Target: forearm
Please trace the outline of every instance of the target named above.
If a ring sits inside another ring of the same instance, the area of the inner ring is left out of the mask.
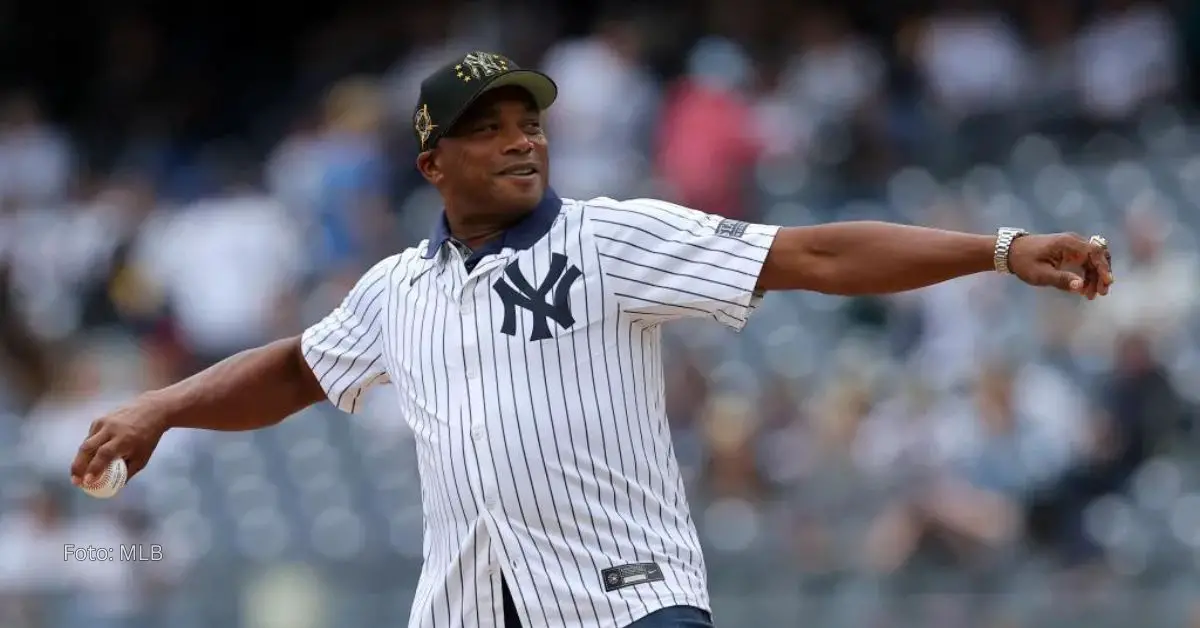
[[[201,372],[164,389],[146,394],[147,400],[160,409],[166,428],[193,428],[224,431],[239,431],[252,430],[275,425],[292,414],[321,400],[323,396],[319,385],[301,356],[299,338],[292,337],[236,354]]]
[[[880,222],[860,221],[781,229],[769,253],[757,286],[765,290],[783,290],[804,289],[831,294],[850,295],[895,293],[921,288],[958,277],[993,270],[994,237]]]

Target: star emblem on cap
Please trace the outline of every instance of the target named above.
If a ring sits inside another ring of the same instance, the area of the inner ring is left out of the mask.
[[[413,122],[414,128],[419,138],[422,150],[424,149],[428,139],[436,127],[429,114],[427,105],[421,105],[415,114]]]
[[[483,80],[494,75],[510,71],[509,62],[504,56],[493,53],[476,51],[468,54],[463,57],[462,61],[454,66],[456,77],[465,82],[469,82],[473,79]]]

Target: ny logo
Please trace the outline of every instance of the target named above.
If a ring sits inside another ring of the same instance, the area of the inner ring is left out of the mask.
[[[569,297],[572,286],[582,273],[575,265],[567,267],[568,259],[564,254],[553,253],[549,270],[536,290],[522,274],[517,263],[513,262],[506,267],[505,273],[512,286],[501,276],[492,286],[505,305],[505,312],[500,332],[515,337],[517,307],[524,309],[532,313],[533,323],[530,341],[544,340],[551,337],[548,320],[552,320],[562,329],[570,328],[575,322],[570,306]],[[553,290],[553,301],[547,300]]]
[[[477,80],[508,70],[508,60],[499,55],[485,52],[473,52],[466,55],[460,64],[456,65],[456,75],[465,82],[469,82],[473,78]]]

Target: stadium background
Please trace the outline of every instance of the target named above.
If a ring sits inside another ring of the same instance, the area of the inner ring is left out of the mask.
[[[436,196],[416,179],[409,119],[420,75],[466,49],[497,50],[554,74],[563,90],[549,122],[555,188],[567,197],[656,195],[729,216],[789,225],[869,217],[986,231],[1004,224],[1109,236],[1117,263],[1115,291],[1105,300],[1084,304],[985,275],[884,299],[776,293],[742,335],[708,324],[671,328],[668,392],[677,448],[708,557],[715,614],[721,626],[1200,626],[1200,468],[1194,424],[1200,393],[1200,269],[1198,265],[1200,4],[1102,0],[787,3],[765,0],[609,4],[548,2],[348,2],[283,8],[254,3],[43,2],[5,2],[0,12],[0,625],[15,628],[404,626],[421,558],[420,505],[411,437],[383,389],[362,417],[349,418],[324,405],[257,434],[170,433],[147,470],[115,501],[92,501],[66,484],[68,464],[91,420],[143,390],[167,384],[240,349],[301,329],[332,307],[369,262],[421,240],[438,210]],[[91,563],[64,559],[63,545],[159,544],[164,561]]]

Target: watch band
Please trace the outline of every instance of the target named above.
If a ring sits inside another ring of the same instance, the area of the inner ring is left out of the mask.
[[[1028,234],[1027,230],[1012,228],[1000,228],[997,232],[996,241],[994,251],[994,267],[997,272],[1003,274],[1011,274],[1011,270],[1009,266],[1009,258],[1013,242],[1017,239]]]

